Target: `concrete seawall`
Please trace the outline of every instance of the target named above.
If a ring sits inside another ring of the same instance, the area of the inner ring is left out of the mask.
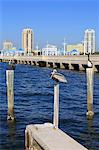
[[[23,64],[36,66],[45,67],[58,68],[72,70],[79,70],[84,71],[86,69],[87,65],[87,56],[82,55],[76,56],[77,55],[70,56],[72,55],[68,56],[67,55],[65,56],[15,56],[17,55],[13,56],[1,56],[0,54],[0,61],[2,62],[6,62],[11,61],[17,64]],[[99,55],[92,55],[91,54],[90,59],[92,62],[94,67],[94,71],[99,72]]]

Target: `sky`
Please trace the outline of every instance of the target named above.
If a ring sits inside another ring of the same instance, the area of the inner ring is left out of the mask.
[[[7,40],[12,41],[17,48],[21,48],[22,46],[22,30],[25,28],[32,28],[34,33],[35,45],[38,44],[40,48],[46,46],[44,45],[48,42],[50,44],[55,44],[61,47],[63,46],[62,44],[65,37],[67,45],[68,44],[74,44],[82,42],[84,39],[84,31],[89,28],[95,29],[96,33],[96,50],[99,51],[99,0],[0,0],[0,49],[1,49],[3,45],[3,41]]]

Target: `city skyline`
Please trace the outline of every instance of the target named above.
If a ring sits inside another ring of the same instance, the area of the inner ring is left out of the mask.
[[[45,45],[47,41],[52,44],[61,45],[65,36],[67,44],[78,43],[84,40],[84,31],[88,28],[93,28],[96,32],[96,50],[98,50],[99,52],[99,45],[98,41],[99,37],[98,28],[99,25],[98,8],[99,3],[98,0],[93,1],[89,0],[85,2],[84,0],[80,1],[74,0],[70,1],[66,0],[61,1],[57,0],[51,1],[47,0],[49,1],[40,0],[42,1],[36,0],[38,1],[30,0],[29,1],[25,0],[17,1],[19,0],[14,1],[8,0],[9,1],[3,0],[5,1],[0,1],[1,5],[0,4],[1,10],[1,21],[0,30],[1,34],[0,39],[0,48],[2,48],[2,44],[4,40],[9,40],[13,41],[14,44],[15,42],[15,46],[19,48],[22,47],[21,42],[22,44],[21,35],[21,31],[25,28],[32,28],[34,33],[35,43],[35,47],[37,43],[41,48]]]

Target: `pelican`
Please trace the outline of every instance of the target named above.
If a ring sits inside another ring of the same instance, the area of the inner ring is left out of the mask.
[[[15,70],[15,66],[13,62],[9,61],[9,64],[8,69],[11,70]]]
[[[93,65],[89,57],[89,53],[88,56],[88,63],[87,64],[88,68],[92,68],[93,66]]]
[[[57,82],[60,82],[67,83],[67,80],[66,79],[62,74],[58,73],[56,69],[55,68],[51,74],[51,78]]]

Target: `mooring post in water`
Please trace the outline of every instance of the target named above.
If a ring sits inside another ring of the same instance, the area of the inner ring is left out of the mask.
[[[51,78],[55,81],[54,88],[54,112],[53,123],[56,128],[58,128],[59,120],[59,82],[67,83],[67,80],[66,79],[62,74],[58,73],[56,69],[55,68],[51,74]]]
[[[88,119],[92,119],[94,115],[93,108],[93,79],[94,73],[93,68],[88,68],[86,69],[87,81],[87,113],[86,114]]]
[[[7,119],[10,120],[14,120],[14,70],[12,66],[11,65],[8,69],[7,71],[6,69],[6,78],[7,88],[7,92],[8,106],[8,114]]]
[[[54,126],[58,128],[59,118],[59,83],[57,81],[54,85],[54,113],[53,122]]]

